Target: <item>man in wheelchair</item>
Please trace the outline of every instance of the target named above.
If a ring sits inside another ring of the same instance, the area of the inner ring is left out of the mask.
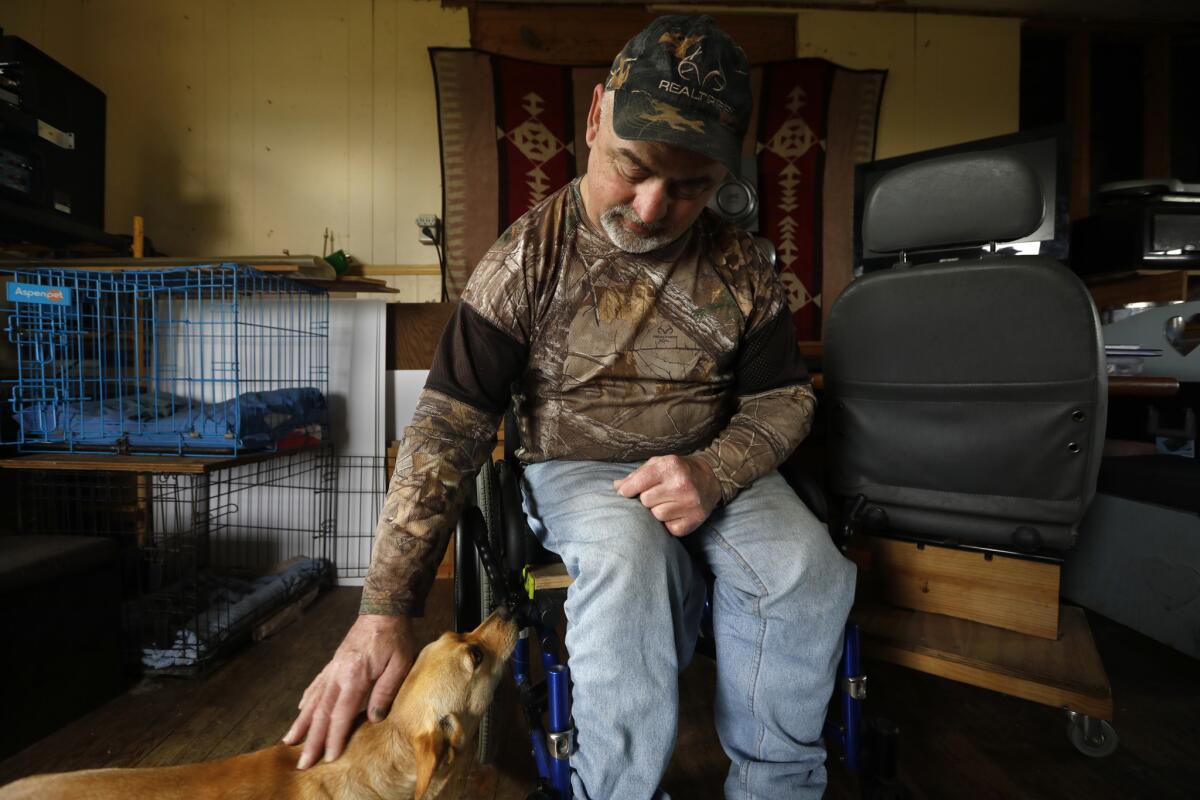
[[[416,654],[409,619],[419,614],[473,476],[489,456],[502,415],[512,401],[520,432],[525,508],[532,529],[546,548],[561,556],[572,579],[565,606],[578,749],[571,762],[575,796],[603,800],[656,797],[676,740],[679,673],[693,656],[705,594],[704,568],[714,574],[713,619],[718,675],[715,717],[721,742],[732,762],[725,788],[727,798],[818,798],[826,781],[821,733],[854,588],[855,571],[775,469],[808,433],[815,402],[779,279],[749,236],[704,209],[728,169],[736,170],[751,109],[749,70],[743,51],[707,17],[661,17],[627,43],[603,84],[595,87],[587,122],[588,172],[528,212],[505,232],[476,268],[442,339],[391,479],[359,617],[332,660],[310,686],[286,742],[307,741],[299,767],[339,755],[351,721],[366,700],[372,720],[388,707]]]

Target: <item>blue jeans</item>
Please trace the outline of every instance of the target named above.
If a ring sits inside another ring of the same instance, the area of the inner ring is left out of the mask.
[[[673,537],[636,498],[622,498],[611,485],[639,465],[555,460],[524,468],[525,509],[532,528],[547,549],[561,556],[572,579],[565,607],[578,750],[572,759],[574,794],[587,800],[636,800],[668,797],[658,788],[675,746],[678,711],[678,676],[693,654],[704,598],[703,564],[715,575],[713,619],[717,658],[716,728],[732,764],[725,784],[725,798],[777,800],[821,797],[826,783],[825,752],[821,736],[855,584],[855,567],[837,551],[827,532],[776,471],[762,477],[685,538]]]

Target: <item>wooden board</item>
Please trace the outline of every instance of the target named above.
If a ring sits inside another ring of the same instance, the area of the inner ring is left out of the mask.
[[[1174,396],[1180,393],[1180,383],[1178,379],[1171,377],[1147,376],[1108,376],[1108,395],[1113,396]]]
[[[279,632],[302,618],[304,610],[315,600],[320,590],[320,586],[313,586],[306,593],[275,613],[259,624],[255,626],[252,632],[252,641],[260,642]]]
[[[339,292],[350,293],[374,293],[397,294],[399,290],[389,287],[381,281],[377,281],[355,276],[344,276],[335,280],[313,279],[301,277],[296,278],[299,282],[333,293]]]
[[[121,472],[165,474],[203,474],[246,464],[255,463],[286,455],[292,455],[312,450],[316,447],[300,447],[292,449],[235,456],[219,457],[154,456],[54,453],[40,453],[0,459],[0,469]]]
[[[866,549],[871,555],[870,567],[861,571],[860,582],[870,597],[904,608],[942,614],[1049,639],[1058,636],[1059,586],[1060,568],[1057,564],[929,545],[879,537],[862,536],[855,543],[855,549]]]
[[[1200,271],[1174,270],[1139,270],[1124,273],[1087,276],[1086,282],[1097,308],[1101,310],[1123,306],[1130,303],[1142,302],[1165,303],[1188,300],[1191,290],[1200,289]]]
[[[470,46],[489,52],[544,63],[608,66],[627,41],[660,14],[637,7],[589,6],[586,10],[570,6],[519,6],[473,5],[470,9]],[[796,52],[796,17],[792,14],[768,13],[714,13],[713,17],[721,28],[742,46],[750,63],[756,64],[793,58]]]
[[[387,369],[402,370],[428,370],[433,360],[434,352],[447,322],[457,304],[450,303],[392,303],[387,306],[387,326],[388,332],[386,361]]]
[[[292,256],[211,256],[130,258],[121,256],[109,258],[53,259],[0,259],[0,265],[17,269],[50,267],[107,271],[161,269],[230,263],[253,267],[258,271],[284,274],[301,272],[313,278],[335,279],[336,274],[332,267],[322,258],[308,255]]]
[[[1103,720],[1113,720],[1113,703],[1110,685],[1082,609],[1064,605],[1061,610],[1061,635],[1053,640],[1029,636],[995,627],[942,615],[859,602],[850,616],[861,628],[864,654],[895,664],[1054,707],[1065,707]]]
[[[573,581],[562,562],[540,566],[529,570],[529,576],[532,580],[534,591],[542,590],[561,589],[569,587]]]

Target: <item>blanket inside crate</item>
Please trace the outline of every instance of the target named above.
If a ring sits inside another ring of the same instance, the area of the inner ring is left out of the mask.
[[[14,417],[21,427],[26,445],[69,443],[79,446],[162,448],[172,450],[209,449],[218,450],[271,448],[289,440],[296,441],[296,434],[319,439],[319,428],[327,419],[326,398],[315,387],[297,387],[258,392],[247,392],[226,401],[206,403],[164,392],[144,392],[97,400],[89,400],[27,403]]]
[[[231,638],[303,594],[310,588],[322,582],[329,573],[331,565],[327,559],[300,559],[281,572],[251,580],[215,575],[204,575],[206,605],[176,630],[173,641],[166,647],[146,646],[142,652],[142,665],[149,669],[192,667],[211,657]]]

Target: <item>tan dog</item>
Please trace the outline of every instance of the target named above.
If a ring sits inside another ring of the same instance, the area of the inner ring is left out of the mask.
[[[134,769],[102,769],[28,777],[0,789],[0,800],[142,800],[218,800],[341,798],[348,800],[403,800],[433,796],[445,781],[445,774],[434,776],[470,740],[492,698],[507,659],[516,644],[517,632],[514,623],[493,614],[473,632],[462,635],[448,632],[422,650],[402,686],[387,718],[378,724],[360,724],[353,733],[341,758],[331,763],[320,763],[302,772],[295,768],[303,746],[278,746],[217,761],[178,766]]]

